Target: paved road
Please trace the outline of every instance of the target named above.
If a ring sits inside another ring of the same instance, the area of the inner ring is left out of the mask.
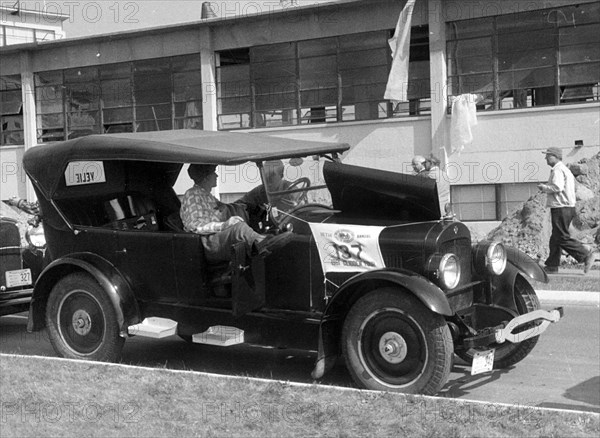
[[[600,313],[597,306],[568,305],[565,309],[565,318],[558,324],[552,325],[542,337],[534,350],[525,360],[508,370],[497,370],[488,374],[470,376],[470,369],[457,358],[447,385],[439,395],[447,397],[533,406],[600,412]],[[155,367],[193,370],[221,374],[241,375],[311,383],[310,373],[314,362],[315,353],[241,346],[223,348],[204,345],[190,345],[176,337],[158,340],[137,337],[127,340],[123,353],[122,363]],[[0,317],[0,352],[33,355],[56,356],[44,332],[31,334],[26,333],[26,317],[22,315]],[[354,386],[341,362],[320,383],[328,385]]]

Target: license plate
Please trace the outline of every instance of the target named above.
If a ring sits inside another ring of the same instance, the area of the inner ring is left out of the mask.
[[[479,351],[475,351],[473,358],[472,364],[471,375],[479,374],[491,371],[493,367],[495,349],[491,349],[489,350]]]
[[[6,271],[5,275],[7,289],[8,288],[31,285],[32,283],[32,277],[30,269],[23,269],[19,270]]]

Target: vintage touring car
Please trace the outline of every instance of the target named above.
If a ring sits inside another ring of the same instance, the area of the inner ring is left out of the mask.
[[[33,285],[37,277],[41,273],[44,263],[45,244],[42,226],[26,225],[31,215],[15,211],[6,203],[0,201],[0,316],[28,310],[33,290]]]
[[[24,155],[24,167],[34,186],[43,214],[46,237],[53,260],[36,282],[28,326],[30,332],[47,327],[55,351],[64,357],[108,361],[117,360],[127,336],[162,336],[177,334],[188,341],[226,346],[242,342],[317,351],[313,377],[319,380],[341,355],[357,385],[364,388],[434,394],[447,382],[454,353],[473,362],[475,368],[507,367],[525,358],[549,324],[560,320],[562,309],[543,311],[528,278],[547,282],[546,274],[527,256],[500,243],[482,242],[473,246],[467,226],[453,219],[441,219],[435,180],[342,164],[341,155],[350,148],[345,144],[309,142],[248,134],[183,130],[128,134],[94,135],[31,149]],[[266,197],[260,216],[252,222],[259,233],[293,232],[285,246],[267,256],[248,256],[237,244],[232,247],[230,263],[209,264],[206,259],[200,235],[183,231],[179,215],[180,199],[173,188],[186,163],[257,167],[265,182],[266,163],[283,159],[287,183],[284,190],[265,187]]]

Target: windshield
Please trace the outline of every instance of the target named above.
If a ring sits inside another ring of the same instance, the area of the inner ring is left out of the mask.
[[[327,159],[322,157],[314,156],[303,158],[295,158],[288,160],[282,160],[266,161],[262,163],[262,172],[267,196],[271,205],[280,211],[287,212],[301,205],[308,204],[319,204],[332,207],[332,199],[323,176],[323,164]]]

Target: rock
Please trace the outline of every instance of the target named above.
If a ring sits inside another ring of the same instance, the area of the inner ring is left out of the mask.
[[[594,198],[595,195],[593,191],[584,185],[579,183],[576,183],[575,187],[576,199],[579,201],[586,201]]]
[[[569,164],[568,167],[571,171],[575,177],[577,177],[581,175],[587,175],[588,173],[588,165],[580,162],[581,163],[577,163]]]

